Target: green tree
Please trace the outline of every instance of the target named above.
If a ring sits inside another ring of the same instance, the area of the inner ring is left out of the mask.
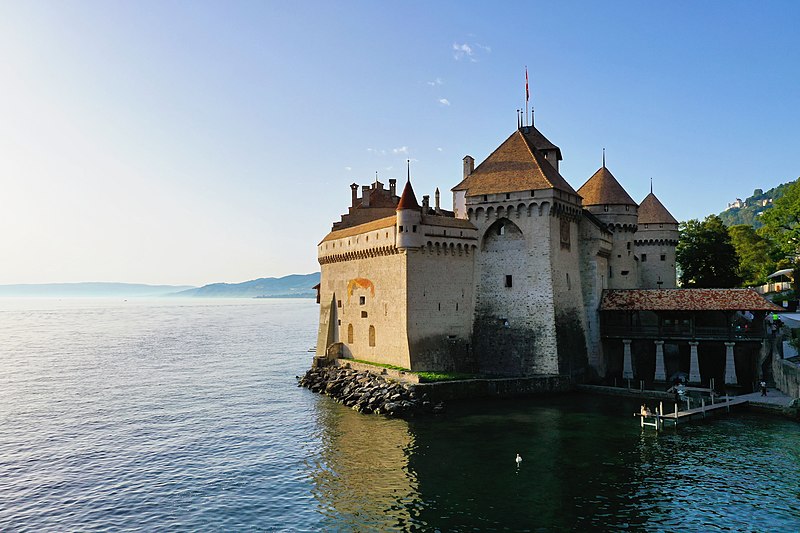
[[[727,229],[739,260],[738,274],[742,278],[744,286],[751,286],[766,283],[767,276],[776,270],[776,249],[772,242],[758,234],[752,226],[746,225],[735,225]]]
[[[716,215],[711,215],[701,222],[696,219],[681,223],[679,227],[680,235],[676,251],[676,259],[681,271],[679,281],[683,287],[694,288],[729,288],[739,286],[741,279],[738,273],[739,261],[730,236],[720,217]]]
[[[787,185],[784,194],[773,202],[773,207],[762,214],[761,219],[763,226],[760,230],[761,235],[773,241],[784,255],[793,260],[800,251],[800,179]]]

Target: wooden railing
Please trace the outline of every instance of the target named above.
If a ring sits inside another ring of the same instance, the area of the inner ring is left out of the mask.
[[[601,330],[601,336],[608,338],[626,338],[673,339],[696,340],[723,340],[727,341],[746,340],[762,340],[766,334],[762,331],[753,331],[745,329],[739,329],[722,326],[703,326],[677,325],[671,326],[645,325],[635,326],[613,325],[602,325]]]

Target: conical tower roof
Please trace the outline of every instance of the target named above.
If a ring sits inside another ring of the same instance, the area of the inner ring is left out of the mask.
[[[455,191],[464,190],[467,196],[513,192],[537,189],[557,189],[573,194],[578,194],[547,160],[539,150],[556,150],[560,160],[560,150],[530,125],[527,132],[518,129],[491,154],[468,176],[451,190]]]
[[[638,210],[638,224],[678,224],[678,222],[651,191],[641,203]]]
[[[397,206],[396,210],[413,209],[421,209],[417,201],[417,200],[409,179],[406,183]]]
[[[583,206],[602,205],[637,205],[607,168],[603,166],[597,171],[596,171],[578,191],[578,194],[583,197]]]

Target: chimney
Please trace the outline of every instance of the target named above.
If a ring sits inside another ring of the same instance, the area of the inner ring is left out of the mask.
[[[389,187],[391,197],[396,196],[396,179],[389,179]]]
[[[474,170],[474,158],[468,155],[463,158],[463,178],[465,178],[472,174]]]
[[[370,187],[369,185],[365,185],[363,186],[362,187],[362,204],[361,202],[362,207],[369,207],[370,193]]]
[[[427,215],[429,210],[429,201],[430,199],[429,195],[424,195],[422,199],[422,203],[423,213]]]
[[[435,210],[437,214],[441,214],[440,205],[440,192],[438,186],[435,191]]]
[[[351,191],[351,206],[355,208],[358,198],[358,184],[354,183],[350,185]]]

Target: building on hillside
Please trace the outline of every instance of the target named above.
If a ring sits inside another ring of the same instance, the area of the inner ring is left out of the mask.
[[[319,286],[320,314],[317,355],[337,356],[394,365],[413,370],[460,371],[499,376],[569,375],[576,379],[605,378],[609,369],[623,366],[605,353],[619,357],[616,338],[604,336],[600,313],[604,290],[672,289],[676,287],[675,251],[679,224],[652,192],[637,205],[604,164],[576,191],[559,172],[562,151],[532,125],[519,127],[476,168],[473,157],[464,157],[462,179],[453,189],[453,211],[442,210],[438,188],[433,206],[425,195],[420,204],[409,179],[398,198],[393,179],[387,191],[379,181],[360,189],[353,183],[351,207],[317,246],[322,279]]]

